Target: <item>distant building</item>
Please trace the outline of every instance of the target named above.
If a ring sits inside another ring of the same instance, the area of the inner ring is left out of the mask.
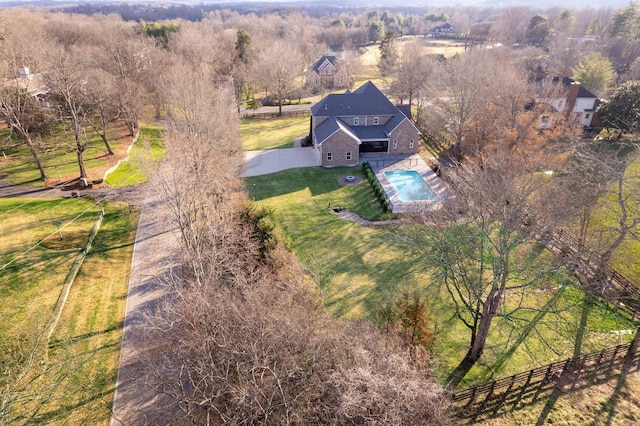
[[[328,88],[345,88],[349,86],[349,77],[340,60],[335,56],[323,56],[315,62],[306,72],[306,80],[308,85],[313,88],[323,87]]]
[[[445,23],[441,25],[433,28],[427,33],[426,37],[433,38],[439,38],[447,36],[452,36],[456,34],[455,27],[449,23]]]
[[[593,93],[572,78],[566,77],[554,77],[549,81],[554,85],[561,85],[557,94],[550,98],[543,98],[536,100],[539,102],[545,102],[549,104],[556,113],[560,114],[563,119],[572,122],[579,124],[586,128],[590,128],[595,126],[599,126],[600,122],[595,113],[595,111],[600,102],[599,98]],[[542,122],[539,128],[551,128],[553,119],[548,115],[542,117]],[[543,80],[537,82],[540,89],[544,85]]]

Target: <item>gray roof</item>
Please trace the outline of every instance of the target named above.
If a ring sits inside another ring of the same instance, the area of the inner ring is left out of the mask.
[[[310,109],[314,116],[333,116],[337,117],[366,115],[375,116],[394,115],[399,113],[398,109],[389,100],[373,83],[369,81],[355,91],[342,94],[333,94],[329,95]]]
[[[325,61],[329,61],[333,66],[337,68],[337,57],[335,56],[323,56],[315,62],[312,66],[311,69],[317,73],[319,72],[319,68]]]
[[[311,108],[312,115],[316,117],[329,117],[313,130],[316,141],[320,144],[336,132],[343,131],[351,137],[360,141],[365,140],[388,140],[392,131],[408,118],[402,110],[392,104],[389,100],[373,83],[369,81],[353,92],[347,91],[343,94],[333,94],[329,95]],[[383,125],[368,125],[348,126],[340,117],[353,117],[354,116],[389,116],[389,120]]]
[[[313,130],[315,137],[319,144],[323,142],[338,131],[342,131],[354,139],[359,145],[361,142],[360,138],[353,131],[350,127],[340,120],[334,117],[330,117],[323,122],[315,128]]]
[[[389,138],[387,132],[380,126],[354,126],[350,128],[357,136],[361,140],[384,140]]]
[[[386,134],[390,134],[400,123],[406,119],[406,116],[403,114],[398,114],[390,119],[384,126]]]
[[[587,89],[582,86],[580,86],[578,93],[576,97],[579,98],[598,98],[598,97]]]

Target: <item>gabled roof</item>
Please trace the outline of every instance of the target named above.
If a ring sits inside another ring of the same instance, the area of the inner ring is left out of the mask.
[[[598,97],[587,89],[582,86],[580,86],[579,90],[576,97],[579,98],[593,98],[597,99]]]
[[[311,108],[312,115],[317,116],[331,116],[335,117],[354,116],[385,116],[398,114],[399,110],[389,100],[373,83],[369,81],[353,92],[348,91],[343,94],[333,94],[329,95]]]
[[[314,129],[312,130],[315,134],[315,138],[318,144],[321,144],[327,139],[339,131],[343,132],[353,139],[359,144],[361,144],[361,140],[352,130],[352,129],[340,120],[334,117],[330,117],[323,122]]]
[[[337,57],[335,56],[323,56],[319,59],[312,65],[311,70],[317,73],[318,73],[323,65],[327,62],[331,64],[334,68],[338,68],[337,63]]]
[[[363,141],[372,140],[388,140],[389,138],[388,134],[382,126],[353,126],[351,128],[358,138]]]

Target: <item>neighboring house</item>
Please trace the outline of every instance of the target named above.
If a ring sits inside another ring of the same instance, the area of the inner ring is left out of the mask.
[[[563,119],[579,124],[586,128],[590,128],[595,126],[599,126],[599,119],[594,113],[600,101],[597,96],[584,87],[578,82],[569,77],[555,77],[550,80],[552,84],[561,84],[563,89],[558,92],[562,94],[549,99],[538,99],[538,102],[545,102],[549,104],[556,113],[560,113]],[[550,128],[553,120],[549,115],[543,115],[541,118],[542,123],[537,127],[542,128]],[[542,80],[537,83],[542,87]]]
[[[412,154],[417,152],[420,133],[410,119],[410,108],[396,107],[389,100],[373,83],[369,81],[353,92],[347,91],[343,94],[330,94],[311,108],[311,137],[320,165],[327,167],[358,165],[361,153],[379,153],[383,155],[404,154]]]
[[[439,26],[432,28],[425,37],[432,38],[438,38],[442,37],[455,35],[456,31],[453,25],[449,23],[446,23]]]
[[[334,88],[344,88],[349,86],[349,77],[347,71],[341,67],[340,60],[335,56],[323,56],[318,60],[307,70],[306,75],[307,84],[311,87],[315,88],[319,87]]]
[[[22,93],[26,92],[26,95],[34,98],[39,105],[45,106],[44,97],[47,95],[48,91],[43,81],[42,74],[33,75],[28,67],[20,67],[18,70],[18,74],[13,77],[6,79],[2,84],[3,88],[13,91],[17,90]]]

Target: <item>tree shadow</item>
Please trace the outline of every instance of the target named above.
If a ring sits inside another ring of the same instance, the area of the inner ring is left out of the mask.
[[[620,399],[620,392],[626,385],[626,375],[640,371],[640,355],[637,350],[637,344],[629,346],[624,356],[619,356],[589,365],[579,365],[579,363],[569,363],[564,370],[545,375],[541,380],[528,380],[522,385],[510,386],[506,389],[494,392],[490,389],[482,398],[472,398],[464,407],[460,407],[457,412],[457,416],[472,423],[480,422],[499,417],[504,414],[524,409],[546,399],[546,402],[536,424],[540,425],[544,424],[559,398],[565,395],[573,393],[608,382],[617,376],[617,382],[615,390],[607,403],[603,405],[602,414],[606,412],[608,416],[607,425],[612,424],[615,413],[615,409]]]

